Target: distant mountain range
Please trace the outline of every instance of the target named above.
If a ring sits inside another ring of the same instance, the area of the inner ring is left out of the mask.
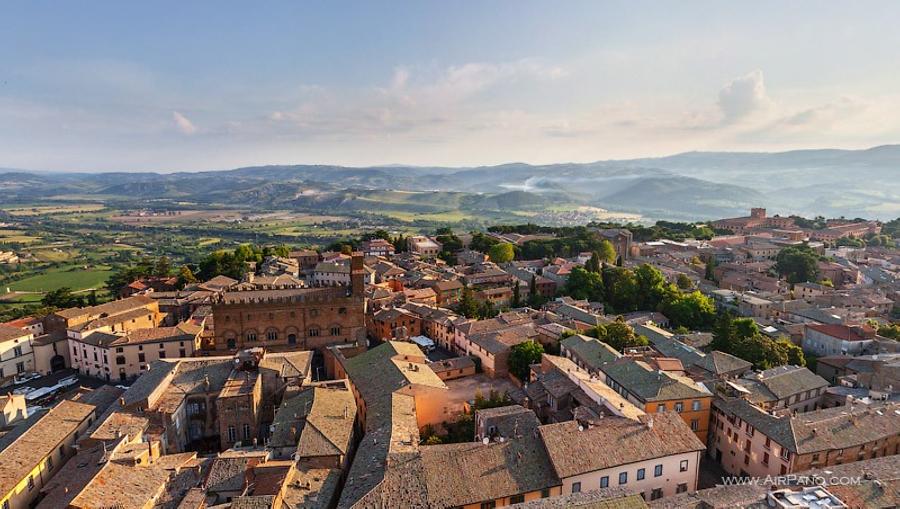
[[[380,193],[402,191],[424,193],[407,195],[403,200],[415,213],[418,200],[430,206],[440,202],[450,208],[477,210],[539,210],[555,204],[574,204],[642,214],[651,218],[706,219],[745,213],[752,206],[767,206],[773,213],[890,219],[900,216],[900,144],[861,150],[806,150],[772,153],[689,152],[668,157],[544,165],[514,164],[464,168],[385,166],[360,168],[316,165],[265,166],[190,173],[35,173],[19,170],[0,172],[0,202],[77,195],[106,200],[129,201],[171,199],[262,208],[342,209],[377,210]]]

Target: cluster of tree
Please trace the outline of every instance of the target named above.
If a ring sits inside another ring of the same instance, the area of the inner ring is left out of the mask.
[[[900,341],[900,323],[880,324],[874,321],[870,321],[869,324],[875,328],[878,335],[887,338],[895,340]]]
[[[58,310],[58,308],[45,306],[42,304],[27,304],[23,306],[7,307],[0,308],[0,323],[6,322],[26,317],[36,317],[41,318],[49,314]]]
[[[637,334],[633,328],[625,322],[623,316],[618,316],[616,320],[608,324],[600,324],[584,332],[585,335],[595,338],[607,344],[620,352],[627,348],[632,347],[645,346],[649,344],[649,340],[645,336]],[[565,332],[562,337],[566,337],[576,334],[573,332]]]
[[[609,241],[596,232],[585,227],[574,227],[565,229],[571,234],[565,235],[557,234],[557,237],[550,239],[537,239],[524,242],[519,250],[521,259],[534,259],[564,257],[573,257],[584,252],[604,252]]]
[[[885,222],[882,227],[882,234],[888,235],[894,238],[900,238],[900,217],[892,220]]]
[[[499,264],[511,262],[515,257],[515,248],[511,243],[503,242],[498,242],[490,247],[487,253],[492,262]]]
[[[226,250],[221,250],[213,252],[200,262],[197,277],[201,280],[208,280],[215,276],[222,275],[237,279],[241,279],[246,273],[248,269],[248,262],[260,263],[264,258],[271,256],[288,257],[291,250],[286,246],[259,246],[251,244],[241,244],[232,251]]]
[[[111,292],[116,293],[122,288],[136,280],[153,276],[164,277],[170,276],[172,272],[172,265],[170,260],[167,256],[162,256],[156,259],[145,256],[135,260],[130,258],[129,263],[116,266],[113,272],[108,279],[106,286]]]
[[[481,320],[495,317],[499,314],[499,310],[489,301],[477,301],[470,287],[464,287],[462,293],[460,300],[456,307],[456,312],[467,318]]]
[[[73,293],[71,288],[63,287],[45,293],[41,301],[42,307],[47,308],[62,309],[76,307],[93,306],[99,303],[96,291],[92,290],[86,294],[77,294]]]
[[[437,230],[435,239],[441,244],[443,250],[439,253],[438,257],[445,261],[449,264],[454,265],[457,263],[455,253],[463,248],[463,241],[454,233],[450,227],[444,227]]]
[[[598,272],[593,262],[586,266],[573,268],[563,292],[573,298],[605,303],[606,313],[626,313],[639,310],[654,310],[664,313],[674,325],[696,330],[706,329],[711,326],[715,318],[716,311],[712,300],[697,291],[687,292],[681,290],[676,284],[668,283],[661,272],[650,264],[644,264],[633,270],[625,268],[603,265]]]
[[[511,346],[508,362],[509,371],[521,381],[526,383],[530,378],[530,365],[540,363],[544,348],[539,342],[530,340]]]
[[[827,219],[823,216],[817,216],[812,219],[809,219],[798,216],[791,216],[796,226],[801,228],[808,229],[819,230],[824,229],[827,225]]]
[[[713,332],[713,340],[710,345],[711,349],[729,353],[752,363],[756,369],[767,369],[788,364],[800,366],[806,366],[806,361],[802,349],[786,338],[772,339],[762,334],[753,320],[749,318],[735,318],[729,314],[723,312],[717,320]]]
[[[818,264],[820,257],[810,246],[804,243],[800,245],[787,247],[781,250],[776,256],[776,263],[774,267],[778,274],[786,279],[791,284],[803,282],[817,282],[819,273]]]
[[[652,227],[634,223],[625,224],[608,222],[591,222],[588,227],[607,229],[614,228],[626,228],[632,232],[635,241],[650,241],[663,239],[679,241],[692,238],[697,239],[708,239],[713,237],[716,233],[713,229],[702,223],[687,223],[664,221],[657,221]],[[516,225],[497,225],[489,227],[489,231],[501,233],[515,233],[523,235],[551,234],[561,237],[569,237],[578,236],[586,227],[577,226],[573,227],[559,227],[543,226],[529,223]]]
[[[481,232],[473,232],[469,247],[473,250],[483,253],[488,253],[491,247],[500,241]]]

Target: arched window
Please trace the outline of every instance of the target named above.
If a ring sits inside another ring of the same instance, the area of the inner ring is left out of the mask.
[[[298,337],[294,334],[289,334],[288,337],[288,344],[292,345],[296,344],[297,338]]]
[[[310,327],[308,332],[308,336],[311,337],[318,337],[319,335],[319,331],[318,327]]]
[[[332,336],[340,336],[341,334],[341,326],[337,325],[336,326],[332,326],[330,330]]]
[[[257,341],[257,335],[256,331],[252,330],[247,332],[246,331],[245,337],[247,342],[253,342]]]
[[[273,329],[269,329],[266,333],[266,339],[269,341],[274,341],[278,339],[278,334],[277,330]]]

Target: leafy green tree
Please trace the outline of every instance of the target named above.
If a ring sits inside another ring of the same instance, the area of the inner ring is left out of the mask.
[[[85,301],[84,297],[74,295],[70,287],[64,287],[47,292],[42,298],[41,303],[43,306],[57,308],[61,309],[75,307],[82,307],[85,305]]]
[[[513,260],[515,256],[515,251],[513,245],[509,243],[503,242],[494,245],[490,247],[488,254],[491,260],[495,263],[501,264],[509,262]]]
[[[716,309],[713,300],[696,290],[686,294],[673,292],[659,304],[660,311],[667,316],[675,327],[681,326],[694,330],[703,330],[712,325],[716,317]]]
[[[638,305],[641,299],[639,295],[640,289],[640,285],[634,273],[630,270],[620,267],[606,266],[602,271],[602,276],[606,297],[604,300],[608,307],[607,312],[625,313],[638,310]]]
[[[679,273],[676,279],[676,285],[679,289],[683,290],[687,290],[693,288],[693,283],[689,277],[683,273]]]
[[[614,245],[608,240],[604,239],[599,243],[598,250],[595,252],[602,263],[615,264],[617,259],[617,254]],[[598,265],[598,272],[599,270],[599,264]]]
[[[153,273],[154,276],[162,277],[166,277],[170,275],[171,269],[171,264],[167,256],[162,256],[158,258],[154,266]]]
[[[884,325],[877,326],[877,334],[883,337],[896,340],[900,340],[900,324],[896,323]]]
[[[717,350],[729,353],[750,362],[758,369],[766,369],[791,363],[795,365],[804,366],[806,362],[802,350],[788,340],[783,338],[772,340],[761,333],[753,320],[746,318],[735,319],[728,314],[723,314],[717,319],[713,334],[713,340],[710,346],[713,350]]]
[[[786,338],[782,338],[775,340],[776,346],[786,354],[788,364],[799,366],[806,366],[807,363],[801,347],[795,344]]]
[[[664,276],[660,270],[646,263],[641,265],[633,271],[634,277],[638,285],[637,292],[637,303],[638,309],[650,310],[655,309],[658,304],[663,298],[667,290],[667,283]]]
[[[818,265],[819,257],[807,244],[796,246],[790,246],[781,250],[776,257],[775,270],[791,284],[818,280]]]
[[[512,302],[511,304],[513,308],[517,308],[521,307],[522,303],[520,284],[520,281],[517,279],[514,285],[513,292]]]
[[[715,258],[710,257],[709,261],[706,263],[705,272],[704,278],[709,281],[716,281],[714,270],[716,266]]]
[[[499,314],[499,311],[493,303],[486,300],[479,303],[477,315],[479,319],[487,319],[495,317]]]
[[[474,319],[479,318],[480,307],[473,294],[472,290],[467,286],[463,288],[460,300],[457,305],[456,311],[460,314],[467,318]]]
[[[645,346],[649,344],[648,339],[644,336],[636,334],[633,328],[620,316],[613,322],[606,324],[600,324],[589,330],[587,335],[594,337],[607,344],[620,352],[627,348],[632,347]]]
[[[594,251],[592,254],[590,259],[585,263],[585,267],[588,271],[596,273],[600,273],[602,268],[603,262],[602,262],[598,251]]]
[[[508,361],[509,371],[524,383],[529,380],[530,367],[532,364],[539,363],[544,352],[543,346],[537,342],[529,340],[515,345],[511,348]]]
[[[569,275],[565,287],[565,293],[575,299],[585,299],[591,301],[603,301],[605,292],[602,275],[597,273],[588,271],[583,267],[574,267]]]
[[[177,284],[179,288],[183,288],[188,285],[196,283],[197,279],[190,267],[185,265],[179,269],[178,280]]]

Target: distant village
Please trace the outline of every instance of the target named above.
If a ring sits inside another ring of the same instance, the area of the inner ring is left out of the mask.
[[[146,276],[122,285],[114,301],[0,323],[0,509],[110,508],[231,509],[266,508],[720,508],[753,507],[804,508],[897,507],[900,503],[900,248],[851,240],[881,235],[881,222],[834,219],[814,228],[754,207],[747,216],[709,222],[710,238],[638,241],[627,227],[586,226],[573,241],[561,230],[503,228],[473,233],[438,232],[408,237],[368,236],[340,250],[297,250],[248,263],[241,278],[218,275],[188,284],[176,276]],[[0,252],[0,264],[15,254]]]

